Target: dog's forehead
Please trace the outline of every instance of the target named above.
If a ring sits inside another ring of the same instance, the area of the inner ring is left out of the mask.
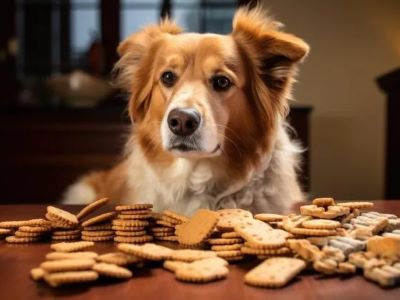
[[[208,55],[219,56],[223,57],[227,59],[237,57],[237,49],[234,41],[231,36],[215,34],[211,33],[183,33],[176,35],[170,35],[166,41],[167,48],[171,53],[176,52],[182,52],[186,55],[195,55],[200,53],[203,55]]]

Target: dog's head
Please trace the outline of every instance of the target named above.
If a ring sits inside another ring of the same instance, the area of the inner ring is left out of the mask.
[[[169,160],[176,156],[196,158],[223,156],[234,163],[238,160],[253,163],[268,149],[269,141],[278,120],[285,116],[287,109],[287,99],[297,65],[308,52],[308,45],[298,37],[279,31],[279,25],[265,16],[260,9],[241,9],[235,14],[232,33],[228,35],[184,33],[173,23],[168,20],[162,21],[159,25],[147,27],[129,37],[119,45],[118,51],[121,57],[116,66],[119,84],[130,93],[129,112],[135,126],[135,136],[150,159]]]

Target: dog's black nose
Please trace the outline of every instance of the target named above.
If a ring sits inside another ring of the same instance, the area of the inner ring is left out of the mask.
[[[171,131],[175,134],[181,136],[188,136],[194,133],[199,126],[201,119],[200,114],[195,109],[189,108],[185,109],[175,108],[169,112],[168,119],[167,118],[168,125]]]

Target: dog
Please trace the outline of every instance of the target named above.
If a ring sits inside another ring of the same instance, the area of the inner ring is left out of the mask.
[[[130,36],[118,46],[120,58],[115,67],[116,81],[120,87],[129,93],[128,111],[133,124],[124,159],[110,171],[90,173],[68,188],[63,202],[68,204],[87,203],[105,195],[117,203],[152,203],[156,211],[169,209],[189,215],[199,208],[217,209],[226,208],[242,208],[254,212],[284,212],[304,197],[297,179],[300,147],[288,137],[288,126],[285,121],[288,111],[288,102],[298,66],[309,52],[309,47],[302,39],[282,31],[281,24],[272,20],[260,7],[238,9],[233,18],[233,30],[229,35],[185,33],[174,23],[167,19],[161,21],[159,25],[149,26]]]

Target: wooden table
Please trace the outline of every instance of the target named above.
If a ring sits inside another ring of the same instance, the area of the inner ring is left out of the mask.
[[[206,284],[195,284],[183,283],[175,280],[173,274],[164,270],[157,264],[141,269],[133,269],[134,277],[127,281],[115,281],[103,280],[87,285],[58,288],[51,288],[45,284],[35,282],[29,278],[29,270],[43,261],[46,253],[50,252],[49,243],[43,243],[20,245],[12,245],[0,240],[0,299],[21,299],[52,298],[61,297],[71,299],[162,299],[181,300],[244,299],[308,299],[337,299],[341,300],[350,299],[400,299],[400,288],[383,289],[373,283],[367,281],[360,275],[348,278],[322,278],[315,274],[304,274],[297,280],[282,289],[276,290],[252,287],[244,284],[243,277],[246,271],[256,265],[256,261],[248,261],[230,266],[230,272],[227,279]],[[46,205],[0,205],[0,220],[24,219],[44,216]],[[382,212],[400,214],[400,201],[376,201],[376,210]],[[103,253],[115,250],[113,243],[100,243],[95,246],[94,250]],[[73,212],[79,211],[79,207],[66,207]]]

